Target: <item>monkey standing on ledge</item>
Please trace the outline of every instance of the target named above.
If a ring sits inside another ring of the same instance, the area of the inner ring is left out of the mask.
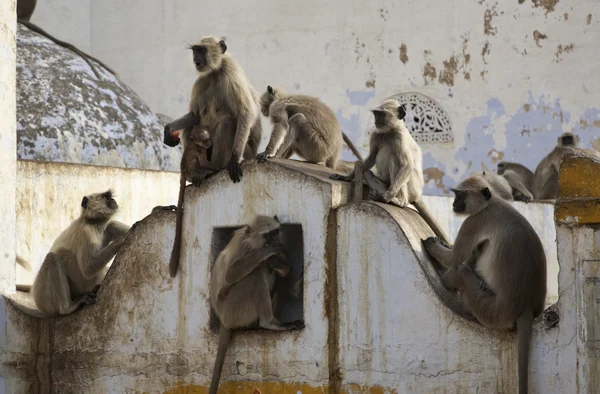
[[[453,205],[454,213],[468,215],[460,228],[452,248],[441,244],[436,238],[430,237],[423,241],[424,248],[431,257],[448,269],[442,278],[448,287],[459,291],[462,302],[484,327],[499,329],[512,329],[516,322],[519,337],[518,350],[518,366],[519,394],[526,394],[528,389],[528,364],[533,320],[544,311],[546,292],[546,258],[541,240],[530,224],[511,204],[496,196],[482,175],[474,174],[452,189],[456,196]]]
[[[203,37],[198,44],[192,45],[193,59],[199,75],[193,86],[189,108],[190,112],[165,126],[164,131],[164,144],[173,147],[181,141],[173,132],[195,126],[199,124],[208,128],[212,138],[211,163],[219,169],[227,168],[231,179],[234,183],[239,182],[243,173],[239,163],[243,159],[255,159],[262,132],[258,94],[248,81],[242,69],[232,57],[226,53],[227,47],[223,40],[218,41],[213,37]]]
[[[421,200],[424,183],[422,168],[422,154],[419,145],[415,142],[403,121],[406,115],[405,109],[394,99],[388,99],[372,111],[375,118],[375,129],[371,135],[369,156],[364,161],[365,179],[370,187],[376,186],[387,189],[381,196],[377,190],[372,190],[375,200],[387,203],[394,199],[398,201],[398,206],[405,207],[412,203],[424,219],[438,237],[448,243],[446,235]],[[336,174],[332,175],[331,179],[350,181],[354,179],[354,171],[347,176]],[[370,171],[373,166],[377,166],[377,172],[381,180]]]
[[[220,321],[219,342],[209,393],[216,394],[226,352],[230,342],[232,330],[257,326],[263,328],[273,330],[295,330],[304,328],[304,321],[297,321],[290,323],[282,323],[276,319],[273,313],[273,289],[278,275],[284,277],[288,275],[291,268],[288,264],[279,221],[276,216],[274,218],[259,215],[248,225],[235,231],[232,239],[219,254],[213,267],[210,282],[210,303]]]
[[[330,168],[335,169],[339,158],[343,139],[358,159],[362,160],[361,155],[348,137],[342,131],[338,120],[332,110],[325,104],[315,97],[303,95],[289,95],[282,89],[268,86],[266,92],[260,97],[261,110],[264,116],[270,117],[273,125],[273,130],[266,150],[257,156],[257,162],[263,162],[270,157],[280,157],[287,159],[296,154],[311,163],[323,164]]]
[[[74,221],[56,239],[38,272],[30,291],[36,305],[43,315],[15,304],[22,311],[39,317],[43,317],[69,314],[75,311],[82,305],[95,303],[96,293],[106,273],[106,266],[119,250],[130,227],[120,222],[110,220],[119,208],[113,197],[111,190],[83,197],[81,204],[82,209],[80,217]]]

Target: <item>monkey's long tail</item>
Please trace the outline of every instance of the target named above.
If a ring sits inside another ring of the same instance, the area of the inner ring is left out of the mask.
[[[31,22],[22,19],[18,19],[18,22],[24,25],[30,29],[46,37],[51,40],[55,43],[59,45],[72,51],[83,58],[88,64],[98,79],[101,79],[101,77],[97,70],[95,65],[90,61],[90,59],[94,61],[100,65],[114,75],[117,76],[116,72],[110,68],[102,62],[96,58],[92,56],[87,54],[71,44],[60,40],[54,37],[38,26]]]
[[[518,340],[518,374],[519,394],[528,394],[528,370],[530,346],[532,334],[533,316],[531,311],[523,313],[517,320]]]
[[[37,309],[30,308],[17,302],[9,298],[9,301],[15,308],[28,315],[33,316],[39,318],[45,318],[50,317]]]
[[[221,325],[219,332],[219,340],[218,349],[215,361],[209,394],[217,394],[217,390],[218,388],[225,357],[231,338],[232,330],[226,328]]]
[[[182,233],[183,208],[185,188],[186,184],[186,179],[184,174],[182,171],[180,179],[180,189],[179,193],[177,209],[176,214],[176,229],[174,243],[173,248],[171,254],[169,265],[169,271],[172,278],[176,276],[178,269],[180,258],[180,253]]]
[[[345,142],[356,157],[358,160],[363,161],[363,159],[360,153],[353,143],[346,134],[342,132],[342,136],[344,141]]]
[[[450,243],[445,233],[427,208],[423,202],[421,198],[419,200],[412,203],[417,209],[419,213],[431,228],[437,237],[444,241],[448,246]]]

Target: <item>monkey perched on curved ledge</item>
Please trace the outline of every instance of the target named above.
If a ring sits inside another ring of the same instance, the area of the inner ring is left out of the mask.
[[[291,268],[288,264],[279,221],[276,216],[274,218],[259,215],[248,225],[235,231],[232,239],[219,254],[213,267],[210,283],[210,303],[220,322],[219,343],[209,393],[216,394],[218,387],[225,356],[231,337],[232,330],[257,326],[272,330],[295,330],[304,328],[304,321],[282,323],[276,319],[273,313],[273,289],[278,275],[284,277],[288,275]]]
[[[266,92],[260,97],[261,110],[264,116],[270,118],[273,125],[273,130],[268,144],[265,150],[257,156],[257,161],[262,162],[271,157],[280,157],[286,159],[296,154],[308,162],[319,164],[335,169],[340,155],[343,139],[358,159],[362,160],[361,155],[346,134],[342,132],[339,122],[332,110],[316,97],[304,95],[289,95],[281,88],[275,88],[268,86]]]
[[[456,196],[453,205],[454,212],[468,215],[461,227],[452,248],[442,244],[435,238],[431,237],[423,241],[424,248],[431,257],[448,269],[442,278],[448,288],[458,290],[463,304],[478,320],[485,327],[499,329],[512,329],[516,323],[519,337],[518,370],[520,394],[528,393],[528,364],[533,320],[544,311],[546,292],[546,257],[541,240],[528,221],[509,203],[494,195],[485,179],[478,174],[468,177],[453,190]]]
[[[14,305],[24,312],[39,317],[45,317],[70,314],[83,305],[95,303],[96,293],[106,273],[106,266],[119,250],[130,227],[120,222],[110,220],[118,210],[118,203],[114,200],[112,190],[83,197],[81,215],[66,229],[56,239],[38,272],[30,291],[36,305],[43,314],[16,304]]]
[[[217,41],[214,37],[203,37],[198,44],[190,46],[193,52],[193,60],[199,75],[193,85],[188,114],[164,126],[164,144],[173,147],[179,144],[180,140],[172,132],[200,125],[207,127],[211,135],[212,145],[210,162],[219,169],[227,168],[231,180],[235,183],[239,182],[243,174],[240,164],[241,159],[255,159],[262,132],[258,94],[248,81],[244,72],[237,62],[227,52],[227,46],[224,40]]]
[[[556,200],[558,197],[558,177],[561,161],[564,154],[574,148],[578,147],[580,138],[573,134],[567,132],[558,137],[556,147],[545,157],[539,163],[535,170],[533,180],[533,195],[536,200]]]

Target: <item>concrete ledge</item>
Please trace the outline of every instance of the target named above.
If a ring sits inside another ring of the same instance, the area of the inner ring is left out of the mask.
[[[561,163],[559,178],[559,199],[556,204],[555,213],[555,220],[560,223],[570,225],[576,224],[581,225],[588,225],[600,223],[600,153],[592,150],[576,149],[564,156]]]

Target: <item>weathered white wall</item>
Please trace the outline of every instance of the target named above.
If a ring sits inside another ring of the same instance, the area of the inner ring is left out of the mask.
[[[547,291],[546,304],[548,306],[554,303],[558,300],[558,276],[559,270],[557,254],[556,233],[556,227],[554,223],[554,205],[550,203],[540,203],[536,202],[526,203],[516,201],[511,203],[530,223],[540,238],[544,247],[547,261]],[[452,207],[453,197],[439,196],[423,196],[423,201],[449,238],[454,241],[462,224],[467,217],[463,215],[458,215],[454,213]]]
[[[129,169],[83,165],[26,161],[18,160],[17,171],[19,181],[16,186],[17,201],[16,214],[17,253],[31,264],[33,269],[31,273],[17,265],[17,284],[31,284],[36,273],[54,241],[60,234],[81,212],[81,201],[84,195],[101,192],[111,188],[115,191],[117,202],[120,208],[114,218],[130,225],[148,215],[154,206],[176,204],[179,188],[179,174],[174,172]]]
[[[56,38],[66,41],[74,45],[84,52],[91,54],[92,50],[91,7],[94,2],[89,0],[48,0],[44,1],[38,1],[33,15],[31,21],[41,27]]]
[[[15,198],[16,172],[16,51],[16,4],[15,0],[0,1],[0,177],[3,190],[0,206],[0,216],[2,225],[0,227],[0,239],[2,239],[2,246],[0,250],[0,292],[2,293],[14,291],[15,272],[14,264],[15,256],[15,212],[16,202]]]
[[[366,150],[368,142],[366,131],[372,120],[369,109],[393,94],[410,91],[420,92],[439,102],[450,116],[455,142],[422,145],[428,193],[445,194],[454,183],[484,166],[495,168],[495,163],[502,159],[520,161],[533,170],[541,158],[555,145],[557,135],[570,130],[581,136],[583,147],[600,147],[600,89],[594,88],[600,56],[596,43],[600,37],[600,4],[597,0],[511,1],[488,0],[416,1],[399,3],[387,0],[363,1],[357,0],[305,1],[301,7],[264,0],[249,3],[227,0],[216,3],[202,3],[191,0],[153,0],[135,1],[106,0],[90,4],[92,53],[116,68],[122,79],[146,100],[154,111],[176,117],[185,111],[195,73],[187,45],[205,34],[225,35],[231,52],[239,60],[256,89],[262,92],[268,84],[282,85],[290,91],[318,95],[334,110],[350,137]],[[51,32],[69,28],[60,19],[49,18],[44,22]],[[61,0],[60,4],[76,4],[76,10],[88,3],[77,0]],[[68,37],[74,40],[81,34],[79,25],[74,25]],[[343,157],[349,159],[352,154],[345,149]]]

